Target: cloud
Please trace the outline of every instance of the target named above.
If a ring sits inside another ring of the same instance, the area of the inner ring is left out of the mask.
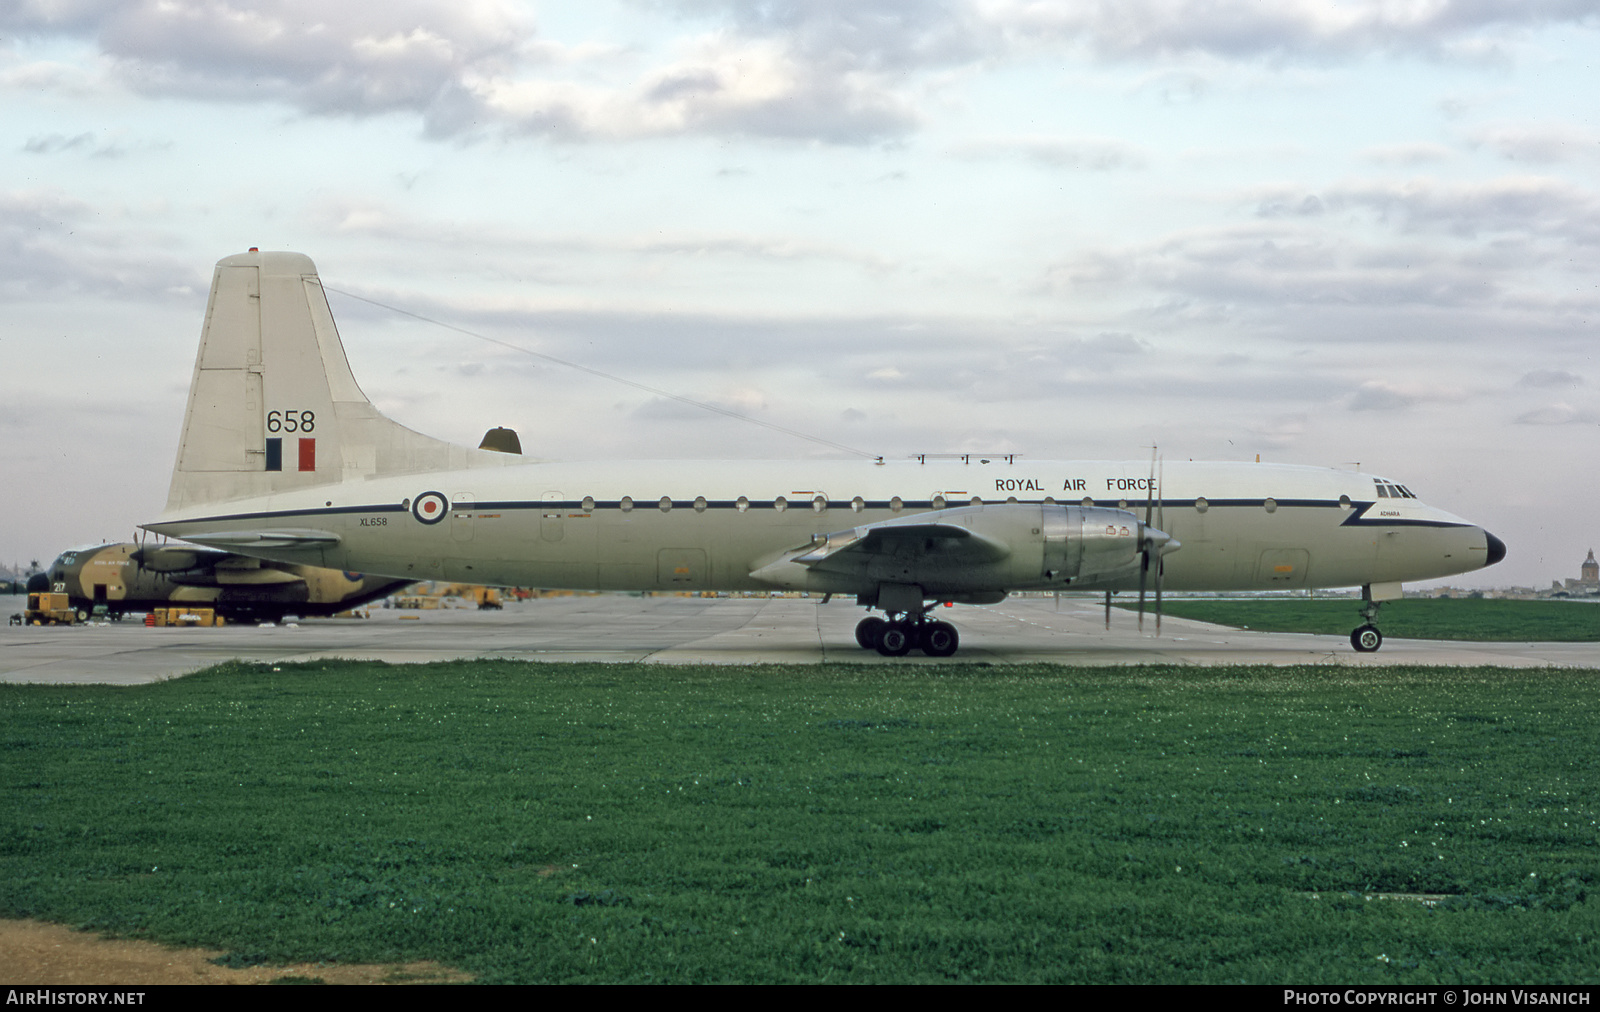
[[[626,256],[664,263],[721,258],[755,264],[778,265],[809,261],[850,265],[875,274],[896,270],[898,262],[866,248],[799,240],[789,235],[657,229],[643,235],[572,234],[520,229],[495,220],[440,220],[417,216],[398,206],[371,200],[326,201],[311,209],[307,217],[319,227],[336,234],[383,241],[385,245],[424,246],[445,256],[469,249],[474,260],[489,252],[515,263],[514,273],[556,284],[579,276],[586,257]],[[615,270],[614,260],[604,269]]]
[[[1392,306],[1408,304],[1457,305],[1480,302],[1496,293],[1494,271],[1459,263],[1446,253],[1418,248],[1409,256],[1397,256],[1393,246],[1374,246],[1331,229],[1265,225],[1196,230],[1135,247],[1103,250],[1055,266],[1045,276],[1045,287],[1066,294],[1143,289],[1178,297],[1267,306],[1301,305]]]
[[[951,146],[950,153],[959,158],[972,160],[1010,158],[1021,158],[1049,168],[1095,171],[1144,168],[1148,163],[1148,157],[1144,150],[1133,144],[1110,138],[1076,138],[1018,137],[969,141]]]
[[[450,101],[429,112],[429,131],[442,135],[457,133],[480,121],[497,124],[515,134],[569,139],[621,139],[689,133],[730,134],[862,143],[906,132],[920,120],[910,103],[894,93],[894,78],[841,59],[802,59],[786,43],[717,33],[689,41],[682,57],[625,85],[598,85],[546,78],[506,75],[469,77]]]
[[[1385,145],[1368,148],[1360,152],[1360,156],[1366,160],[1377,164],[1386,165],[1411,166],[1425,163],[1446,161],[1454,157],[1456,153],[1453,149],[1439,144],[1424,142],[1403,144]]]
[[[27,298],[71,292],[90,292],[144,299],[167,294],[187,295],[205,283],[192,264],[181,263],[167,254],[152,252],[155,247],[169,245],[152,237],[100,223],[105,211],[53,190],[0,192],[0,294],[8,298]]]
[[[1346,402],[1347,409],[1353,411],[1394,411],[1407,409],[1426,402],[1437,401],[1459,402],[1465,399],[1465,394],[1462,390],[1423,383],[1399,383],[1377,380],[1362,383],[1357,391]]]
[[[171,142],[155,142],[143,141],[130,144],[125,141],[104,137],[91,132],[82,132],[71,136],[59,133],[42,134],[30,136],[21,148],[24,153],[45,155],[64,154],[79,154],[94,158],[121,158],[136,150],[148,151],[169,148]]]
[[[1295,444],[1305,433],[1308,427],[1308,416],[1302,413],[1294,413],[1270,417],[1249,426],[1248,430],[1258,444],[1271,449],[1285,449]]]
[[[1578,186],[1549,178],[1511,177],[1472,183],[1426,181],[1341,183],[1314,193],[1279,188],[1231,195],[1240,213],[1250,209],[1257,220],[1190,229],[1146,241],[1084,250],[1048,266],[1040,276],[1038,291],[1068,298],[1144,304],[1146,312],[1194,327],[1238,319],[1249,312],[1257,322],[1306,337],[1316,332],[1347,340],[1433,341],[1465,338],[1448,327],[1470,326],[1476,334],[1519,332],[1530,340],[1543,333],[1579,333],[1600,309],[1600,296],[1587,281],[1600,267],[1600,197]],[[1320,312],[1291,319],[1289,313],[1312,308]]]
[[[1381,381],[1372,381],[1364,384],[1349,400],[1346,406],[1350,411],[1389,411],[1405,409],[1416,405],[1420,399],[1413,394],[1401,391]]]
[[[1600,133],[1574,125],[1557,123],[1519,123],[1487,126],[1471,134],[1471,142],[1493,149],[1508,160],[1542,164],[1552,164],[1592,157],[1600,153]]]
[[[1512,4],[1485,3],[1480,0],[1433,0],[1421,3],[1397,3],[1390,0],[1355,0],[1334,4],[1313,0],[1000,0],[983,6],[990,21],[1021,42],[1081,41],[1107,57],[1150,57],[1195,53],[1231,58],[1290,55],[1349,56],[1378,50],[1478,54],[1504,33],[1556,23],[1593,23],[1597,13],[1592,0],[1533,0]]]
[[[1436,52],[1492,45],[1505,34],[1555,23],[1593,23],[1594,0],[1530,0],[1512,5],[1453,0],[1414,3],[1368,0],[1332,5],[1316,0],[1096,0],[1042,3],[1031,0],[775,0],[769,3],[693,0],[648,5],[686,23],[653,65],[628,47],[592,40],[565,44],[541,37],[525,7],[507,0],[394,0],[378,5],[290,0],[21,0],[0,8],[0,29],[22,36],[67,36],[95,43],[109,79],[146,94],[206,100],[279,102],[311,115],[370,116],[400,111],[420,116],[428,137],[457,138],[496,132],[569,141],[626,139],[683,134],[740,135],[862,145],[906,135],[924,120],[918,106],[940,75],[1084,47],[1106,56],[1145,59],[1187,53],[1251,59],[1265,55],[1356,56],[1378,49]],[[1014,152],[1053,166],[1096,169],[1133,167],[1144,161],[1139,150],[1113,141],[1012,141]],[[34,66],[26,72],[41,85],[80,89],[87,85],[62,69]],[[1523,151],[1553,150],[1524,139]],[[14,82],[25,68],[12,67],[5,78]]]
[[[1532,176],[1517,176],[1465,183],[1420,179],[1403,182],[1350,183],[1332,186],[1318,194],[1280,192],[1263,194],[1257,206],[1258,217],[1276,218],[1354,211],[1370,214],[1372,222],[1403,232],[1431,232],[1471,238],[1490,233],[1551,237],[1586,245],[1600,238],[1600,202],[1595,195],[1563,180]]]
[[[1578,408],[1564,402],[1554,404],[1522,414],[1515,419],[1517,424],[1537,425],[1600,424],[1600,415],[1591,409]]]
[[[690,15],[713,14],[724,18],[739,35],[749,38],[784,40],[796,57],[817,65],[845,66],[874,73],[900,73],[928,68],[961,66],[987,58],[1004,45],[1000,26],[982,4],[953,0],[779,0],[754,4],[741,0],[681,0],[666,6]]]
[[[858,39],[858,47],[835,50],[819,43],[815,33],[773,39],[725,29],[676,42],[678,57],[619,84],[614,72],[629,65],[615,46],[587,42],[568,47],[539,38],[523,9],[504,0],[398,0],[380,5],[327,4],[317,0],[138,0],[126,4],[31,0],[0,16],[0,26],[31,34],[61,34],[93,38],[116,79],[141,93],[209,100],[282,102],[309,114],[367,116],[396,111],[419,113],[430,136],[453,137],[489,129],[564,139],[616,139],[693,132],[813,138],[852,144],[906,131],[918,121],[910,106],[894,94],[894,68],[913,60],[900,40],[886,50]],[[896,37],[887,31],[877,36],[886,45]]]
[[[1552,369],[1541,369],[1524,374],[1518,381],[1519,386],[1542,388],[1562,386],[1575,386],[1584,382],[1581,376],[1564,370]]]

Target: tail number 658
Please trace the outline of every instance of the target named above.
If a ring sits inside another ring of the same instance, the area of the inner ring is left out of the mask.
[[[313,432],[315,428],[315,416],[312,410],[274,410],[267,413],[266,422],[267,431],[271,433],[286,432]]]

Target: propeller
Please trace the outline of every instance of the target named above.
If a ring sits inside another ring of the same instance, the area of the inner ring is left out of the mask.
[[[1155,606],[1156,636],[1160,635],[1162,607],[1162,581],[1164,570],[1162,555],[1181,546],[1160,528],[1164,525],[1164,505],[1161,501],[1160,490],[1164,473],[1164,462],[1159,461],[1157,448],[1153,446],[1150,478],[1147,488],[1147,497],[1144,524],[1139,549],[1141,557],[1139,586],[1138,627],[1142,633],[1145,608],[1146,590],[1153,557],[1155,572]]]
[[[1161,631],[1162,607],[1162,589],[1164,570],[1164,549],[1157,552],[1156,561],[1155,596],[1156,634],[1159,638]],[[1164,484],[1164,460],[1158,460],[1155,485],[1157,490],[1156,523],[1157,529],[1164,530],[1164,499],[1159,493]]]

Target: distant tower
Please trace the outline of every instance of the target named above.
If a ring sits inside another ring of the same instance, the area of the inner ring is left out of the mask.
[[[1596,561],[1594,550],[1590,548],[1587,559],[1581,566],[1580,582],[1583,586],[1593,588],[1600,587],[1600,562]]]

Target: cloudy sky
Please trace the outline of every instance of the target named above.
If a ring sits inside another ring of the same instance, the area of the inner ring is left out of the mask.
[[[251,246],[308,253],[322,273],[358,380],[384,411],[417,429],[473,445],[488,426],[515,426],[528,453],[549,458],[826,456],[839,452],[464,335],[465,330],[880,455],[970,450],[1055,458],[1194,458],[1362,465],[1501,535],[1508,560],[1457,585],[1549,584],[1600,544],[1600,118],[1600,0],[873,0],[518,3],[507,0],[9,0],[0,9],[0,470],[13,505],[0,531],[0,561],[46,560],[68,545],[126,538],[163,505],[213,262]],[[425,324],[352,295],[451,325]]]

